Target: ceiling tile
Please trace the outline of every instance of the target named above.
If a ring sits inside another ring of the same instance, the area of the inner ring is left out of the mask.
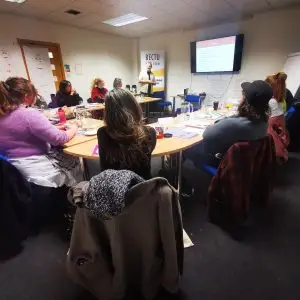
[[[268,0],[268,1],[272,7],[277,8],[287,7],[287,6],[299,4],[300,6],[300,0]]]
[[[51,9],[49,12],[49,9],[45,8],[39,8],[34,6],[28,5],[24,6],[17,9],[13,12],[14,14],[26,16],[31,17],[43,17],[51,12]]]
[[[102,21],[101,16],[100,18],[98,14],[89,13],[87,13],[83,16],[78,18],[79,19],[74,19],[74,25],[81,27],[86,27],[91,25],[96,24]]]
[[[106,6],[102,1],[98,0],[73,0],[73,2],[68,6],[73,9],[77,9],[80,11],[84,10],[82,11],[90,12],[101,15],[106,12],[105,11]]]
[[[263,11],[274,8],[281,8],[289,5],[300,4],[300,0],[27,0],[24,4],[18,5],[0,0],[0,12],[10,12],[15,14],[38,18],[56,23],[68,24],[68,25],[95,30],[128,37],[138,37],[156,33],[179,29],[189,29],[202,26],[219,24],[239,20],[250,14]],[[105,20],[123,15],[129,13],[135,13],[149,18],[148,20],[123,27],[114,27],[101,23]],[[74,9],[78,10],[82,13],[77,16],[69,15],[64,12],[68,9]]]
[[[5,1],[1,1],[0,4],[0,12],[11,12],[17,9],[20,4],[12,3]]]
[[[72,15],[65,12],[65,10],[62,10],[62,11],[50,13],[51,14],[46,15],[44,19],[47,20],[54,22],[66,24],[69,24],[79,26],[78,24],[80,19],[87,16],[89,14],[87,13],[83,13],[79,15]]]
[[[182,0],[171,0],[173,1],[167,0],[152,0],[150,1],[151,5],[155,7],[156,11],[162,10],[171,14],[177,12],[177,13],[184,9],[185,9],[188,7],[188,3]]]
[[[185,2],[189,4],[191,9],[198,9],[201,11],[209,12],[218,11],[225,11],[232,10],[232,6],[230,4],[223,0],[182,0]]]
[[[268,8],[269,10],[270,6],[267,1],[261,0],[226,0],[231,6],[239,10],[244,11],[248,13],[250,13],[267,10]]]
[[[22,6],[26,7],[27,6],[29,7],[44,8],[42,9],[46,8],[51,12],[57,10],[72,4],[71,3],[75,0],[27,0],[26,2],[21,5]]]

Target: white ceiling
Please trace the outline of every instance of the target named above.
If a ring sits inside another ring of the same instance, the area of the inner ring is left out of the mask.
[[[211,25],[219,23],[223,21],[235,21],[250,16],[254,13],[300,4],[300,0],[28,0],[22,4],[15,4],[0,0],[0,12],[8,12],[16,15],[20,15],[52,22],[66,24],[73,26],[130,37],[139,37],[151,34],[179,29],[189,29],[205,25]],[[117,28],[101,23],[107,19],[120,16],[128,13],[135,13],[149,18],[149,20]],[[76,16],[66,14],[65,11],[69,9],[74,9],[83,12]]]

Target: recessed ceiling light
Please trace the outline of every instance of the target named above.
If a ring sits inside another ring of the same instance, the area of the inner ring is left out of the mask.
[[[147,19],[149,18],[132,13],[130,13],[119,17],[114,18],[101,22],[103,23],[117,27],[119,27],[134,23],[146,20]]]
[[[26,0],[5,0],[5,1],[13,3],[20,4],[24,3]]]

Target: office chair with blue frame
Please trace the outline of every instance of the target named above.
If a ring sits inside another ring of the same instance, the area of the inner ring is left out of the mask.
[[[166,101],[165,98],[165,91],[161,91],[159,92],[154,92],[153,96],[156,98],[162,98],[162,101],[159,101],[158,104],[159,107],[162,108],[163,112],[164,114],[166,109],[167,108],[171,106],[172,109],[172,102],[170,101]]]
[[[185,101],[191,103],[193,105],[194,109],[194,111],[200,110],[201,108],[202,103],[203,99],[201,95],[189,95],[189,94],[185,96]]]

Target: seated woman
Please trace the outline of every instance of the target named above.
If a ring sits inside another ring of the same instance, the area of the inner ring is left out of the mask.
[[[99,153],[101,166],[101,170],[112,169],[118,170],[123,169],[131,170],[145,179],[151,178],[151,154],[156,145],[156,133],[154,129],[150,127],[143,126],[142,121],[142,111],[134,96],[128,91],[121,89],[113,89],[106,97],[105,102],[104,121],[106,126],[99,129],[97,135],[98,135]]]
[[[91,90],[91,96],[92,102],[94,102],[103,103],[106,95],[108,92],[109,91],[105,88],[105,84],[104,80],[100,79],[101,78],[97,78],[93,80]]]
[[[50,123],[46,117],[36,109],[28,107],[35,103],[36,95],[36,88],[26,79],[18,77],[13,77],[8,79],[4,82],[0,82],[0,151],[0,155],[7,157],[12,164],[18,169],[28,181],[40,186],[49,187],[60,187],[64,185],[70,186],[77,182],[77,177],[81,177],[78,164],[71,159],[64,160],[63,154],[50,151],[50,145],[56,146],[60,146],[72,139],[76,133],[77,129],[76,125],[71,126],[68,130],[64,131],[58,129]]]
[[[58,107],[62,107],[65,106],[70,107],[78,105],[83,101],[82,99],[76,91],[76,90],[72,88],[72,86],[70,82],[66,80],[62,80],[60,83],[59,88],[59,90],[56,95],[56,100]]]
[[[113,83],[113,87],[114,89],[121,88],[122,88],[123,83],[122,85],[122,79],[118,78],[115,78]]]
[[[241,141],[255,140],[265,137],[267,134],[269,102],[272,97],[272,89],[265,81],[255,81],[251,83],[242,83],[243,94],[241,102],[239,106],[237,115],[223,119],[211,126],[207,127],[203,134],[203,141],[198,145],[184,152],[184,157],[191,159],[196,167],[203,170],[204,165],[209,165],[218,168],[221,158],[234,143]]]
[[[269,101],[270,113],[268,132],[273,137],[275,144],[276,151],[276,155],[279,160],[287,161],[288,157],[288,152],[289,138],[288,133],[286,127],[285,118],[284,114],[285,114],[287,108],[286,95],[286,83],[287,75],[284,73],[277,73],[277,74],[266,77],[266,82],[272,87],[273,93],[273,98]]]

